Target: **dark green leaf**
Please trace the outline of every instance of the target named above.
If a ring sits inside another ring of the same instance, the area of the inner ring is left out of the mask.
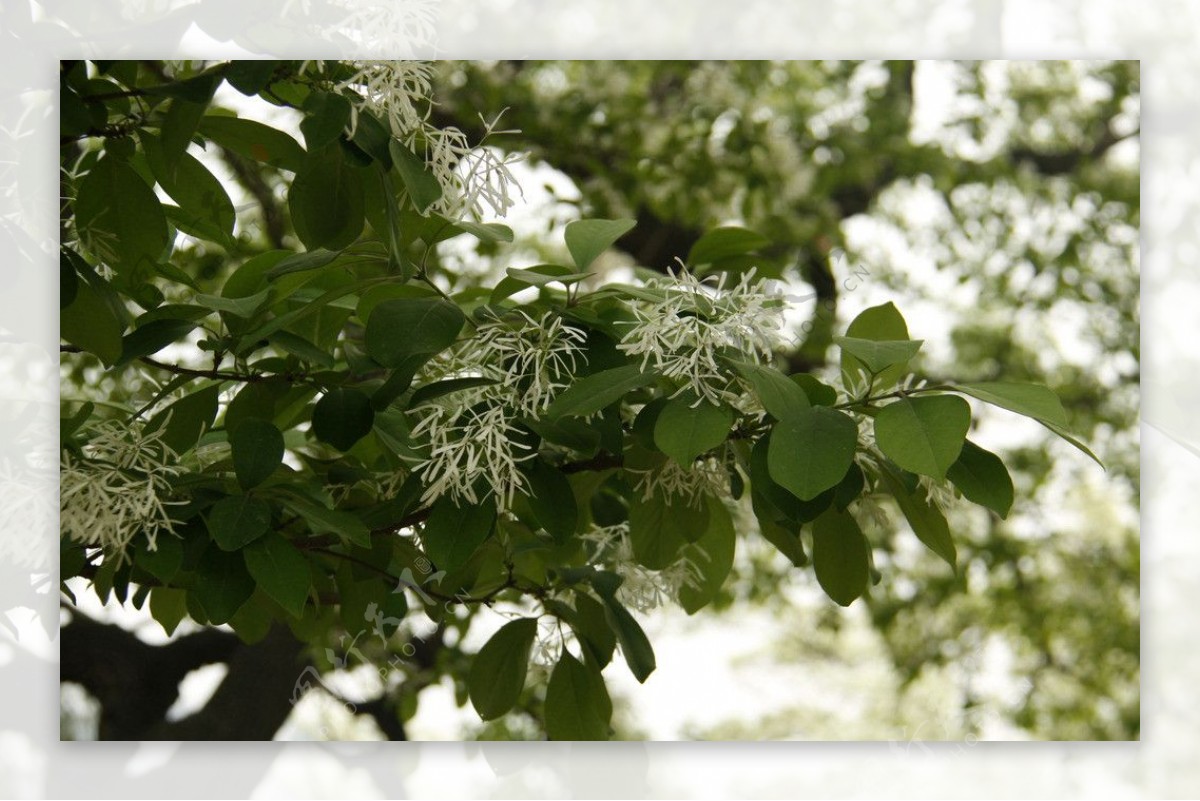
[[[789,375],[789,379],[795,383],[801,388],[812,405],[833,406],[837,404],[837,391],[810,374],[804,373]]]
[[[918,539],[956,570],[956,549],[944,515],[922,495],[920,489],[912,490],[907,486],[897,469],[889,464],[885,464],[881,473],[881,478],[886,488],[895,498],[901,510]]]
[[[374,410],[368,396],[360,390],[353,388],[339,388],[327,392],[315,405],[312,414],[312,431],[317,438],[343,451],[349,450],[356,443],[370,432],[374,422]]]
[[[194,296],[195,303],[210,309],[244,318],[250,318],[266,302],[272,290],[266,288],[252,295],[234,298],[200,294]]]
[[[293,254],[281,260],[265,273],[267,280],[273,280],[285,275],[318,269],[332,262],[341,255],[342,250],[319,249]]]
[[[122,338],[122,354],[113,366],[120,367],[142,357],[151,355],[173,343],[182,339],[196,327],[196,322],[185,319],[171,318],[153,320],[138,327]]]
[[[572,221],[566,226],[565,237],[567,247],[579,271],[585,271],[600,254],[636,225],[636,221],[632,219],[622,219],[612,220],[593,219]]]
[[[147,425],[147,430],[156,430],[165,423],[166,428],[160,440],[177,455],[181,455],[189,451],[195,446],[203,431],[211,427],[218,409],[219,385],[215,383],[190,392],[154,416]]]
[[[506,225],[498,223],[478,223],[467,220],[461,220],[454,223],[455,227],[474,236],[482,241],[495,243],[500,242],[513,243],[514,235],[512,229]]]
[[[612,707],[603,679],[599,671],[578,661],[564,649],[550,677],[545,700],[545,725],[548,738],[555,741],[589,741],[609,739],[609,723]]]
[[[76,226],[82,240],[91,252],[119,271],[129,275],[131,280],[150,272],[169,244],[167,221],[161,204],[154,192],[142,177],[127,164],[107,156],[98,162],[79,184],[75,207]]]
[[[724,504],[717,499],[711,497],[708,501],[709,521],[704,534],[695,543],[686,545],[681,555],[697,569],[699,575],[695,583],[686,583],[679,589],[679,603],[690,616],[710,603],[717,594],[732,568],[736,543],[735,531],[731,517]]]
[[[866,592],[869,579],[869,551],[866,539],[854,518],[848,513],[830,509],[818,518],[813,524],[813,566],[819,583],[828,596],[841,606],[848,606]]]
[[[495,505],[489,501],[476,505],[458,505],[451,498],[443,497],[434,503],[430,514],[422,529],[421,539],[426,553],[438,568],[450,571],[462,567],[477,549],[491,535],[496,519]]]
[[[304,102],[304,110],[308,113],[299,125],[309,151],[316,151],[337,140],[350,121],[351,109],[350,101],[338,94],[319,91],[313,91]]]
[[[648,498],[636,497],[630,505],[629,514],[630,538],[634,556],[640,564],[653,570],[661,570],[673,563],[686,543],[698,541],[708,527],[709,513],[707,506],[691,507],[683,499],[670,502],[655,494]]]
[[[374,308],[367,323],[365,344],[368,355],[382,366],[398,367],[411,357],[419,355],[429,357],[449,347],[457,338],[465,321],[465,316],[457,305],[440,298],[403,298],[384,301]]]
[[[312,154],[295,177],[288,195],[289,208],[296,233],[308,250],[324,249],[340,250],[354,242],[362,232],[365,222],[363,181],[359,171],[345,161],[339,148],[332,147]]]
[[[149,605],[151,616],[162,626],[165,633],[169,636],[173,634],[178,625],[187,615],[187,596],[184,590],[170,587],[161,586],[152,588]]]
[[[616,636],[606,617],[604,605],[577,588],[575,596],[574,620],[570,623],[575,630],[584,652],[585,660],[589,661],[601,668],[610,663],[616,646]]]
[[[685,395],[670,400],[658,415],[654,430],[654,441],[657,447],[687,470],[691,469],[697,457],[723,443],[729,435],[733,422],[733,411],[727,406],[719,406],[703,401],[694,406],[694,397]]]
[[[639,682],[643,684],[656,667],[655,655],[649,641],[641,627],[626,608],[611,594],[602,594],[602,600],[609,625],[615,633],[628,667]]]
[[[210,116],[202,117],[198,127],[199,132],[220,145],[242,156],[293,172],[300,170],[305,161],[306,153],[296,140],[279,130],[255,121],[226,116]]]
[[[505,714],[516,704],[524,687],[532,647],[537,631],[537,620],[533,618],[523,618],[509,622],[501,627],[481,649],[472,662],[467,682],[470,701],[483,720],[492,720]]]
[[[389,142],[389,153],[413,204],[417,211],[424,213],[429,206],[441,199],[443,190],[437,179],[428,168],[424,160],[397,140],[393,139]]]
[[[208,514],[208,528],[213,539],[223,551],[237,551],[264,534],[269,530],[271,522],[271,508],[266,502],[247,495],[237,495],[224,498],[213,505]]]
[[[194,102],[178,99],[171,102],[164,117],[161,132],[162,157],[166,167],[165,173],[168,178],[174,179],[181,159],[190,144],[198,123],[207,108],[207,102]]]
[[[578,509],[573,491],[566,475],[538,458],[528,464],[526,471],[530,486],[530,506],[538,523],[559,543],[566,543],[575,532],[578,518]]]
[[[184,551],[182,540],[169,534],[156,537],[156,547],[152,550],[148,548],[137,551],[136,564],[164,583],[169,582],[175,577],[183,563]]]
[[[336,534],[354,544],[367,548],[371,546],[370,531],[360,518],[346,511],[332,509],[308,499],[293,495],[283,499],[283,504],[304,519],[315,534],[328,532]]]
[[[255,95],[267,86],[273,74],[280,64],[278,60],[240,60],[230,63],[225,73],[226,81],[242,94],[248,96]]]
[[[947,472],[947,476],[969,501],[991,509],[1002,518],[1006,518],[1014,500],[1014,490],[1011,478],[1002,460],[994,454],[966,440],[957,460]]]
[[[243,489],[249,489],[261,483],[269,477],[281,463],[284,450],[284,441],[281,432],[272,423],[259,419],[252,418],[242,422],[227,433],[231,447],[233,464],[239,483]]]
[[[414,408],[446,395],[477,387],[493,385],[497,383],[495,379],[477,376],[461,378],[446,379],[421,386],[414,391],[408,405],[410,409]]]
[[[200,605],[210,624],[217,625],[227,623],[254,592],[255,582],[246,569],[241,553],[228,553],[216,548],[209,547],[204,553],[198,566],[195,586],[191,590],[191,594]]]
[[[122,338],[123,326],[103,297],[86,282],[79,282],[74,300],[61,314],[60,333],[63,340],[99,357],[104,364],[111,366],[121,357],[123,345]]]
[[[633,390],[652,382],[656,378],[653,374],[643,373],[638,365],[629,365],[602,371],[578,380],[559,395],[546,410],[544,417],[549,418],[568,416],[588,416],[596,413],[620,399]]]
[[[247,570],[263,591],[293,616],[298,617],[303,614],[311,583],[308,560],[293,544],[279,534],[272,532],[252,543],[243,553]]]
[[[948,469],[958,457],[970,424],[970,407],[963,399],[952,395],[906,397],[890,404],[880,410],[874,421],[877,444],[884,453],[904,469],[943,480]]]
[[[807,501],[839,483],[845,475],[853,459],[857,444],[857,425],[847,414],[824,407],[816,406],[779,420],[773,429],[768,454],[768,465],[771,478],[798,498]]]

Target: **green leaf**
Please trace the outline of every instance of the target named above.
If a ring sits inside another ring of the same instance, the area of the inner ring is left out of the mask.
[[[801,388],[812,405],[833,406],[837,404],[837,390],[822,382],[814,376],[806,373],[799,373],[788,377]]]
[[[184,550],[182,540],[176,537],[167,535],[156,538],[156,546],[152,551],[148,548],[138,551],[136,557],[136,564],[164,583],[169,582],[175,577],[182,565],[184,556]]]
[[[122,336],[123,327],[107,302],[87,282],[79,281],[74,301],[61,312],[60,333],[63,340],[98,357],[107,366],[114,365],[121,355],[123,347]]]
[[[963,399],[952,395],[906,397],[889,404],[881,409],[873,421],[878,447],[899,466],[909,471],[930,476],[940,481],[945,478],[946,472],[958,457],[970,424],[970,407]]]
[[[571,623],[581,644],[586,660],[601,668],[610,663],[616,646],[616,636],[606,617],[604,605],[582,591],[577,589],[574,595],[574,619]]]
[[[424,160],[396,139],[389,141],[389,153],[413,204],[417,211],[423,213],[434,203],[442,198],[442,188],[436,177],[428,168]]]
[[[211,624],[216,625],[227,623],[254,592],[255,582],[246,569],[241,553],[229,553],[210,546],[204,553],[198,566],[195,584],[190,593],[199,604]]]
[[[199,132],[216,143],[242,156],[293,172],[300,170],[306,159],[306,153],[296,140],[279,130],[255,121],[227,116],[208,115],[202,118],[196,128]]]
[[[825,407],[815,406],[779,420],[773,428],[768,453],[769,474],[773,480],[801,500],[811,500],[824,491],[837,485],[845,475],[852,462],[857,445],[857,425],[848,415]]]
[[[310,529],[317,534],[328,532],[333,533],[356,545],[367,548],[371,548],[371,534],[365,523],[353,514],[341,510],[331,509],[311,500],[293,495],[290,495],[282,500],[283,505],[302,517],[309,525]]]
[[[195,321],[175,318],[156,319],[139,326],[122,338],[122,350],[120,358],[115,362],[114,367],[121,367],[139,358],[153,354],[184,337],[197,327]]]
[[[109,156],[99,160],[80,182],[74,206],[76,225],[82,240],[91,252],[119,271],[130,276],[131,281],[151,271],[169,243],[167,221],[161,204],[154,192],[142,177],[127,164]]]
[[[464,566],[477,548],[484,543],[491,534],[496,520],[496,506],[489,501],[476,505],[459,505],[445,495],[434,503],[429,516],[422,528],[421,538],[426,554],[438,568],[451,571]]]
[[[190,392],[155,415],[147,425],[147,430],[154,431],[165,423],[166,427],[160,440],[177,455],[181,455],[191,450],[197,443],[203,431],[211,427],[218,411],[219,385],[215,383]]]
[[[600,254],[636,225],[636,221],[632,219],[623,219],[611,220],[593,219],[591,220],[576,220],[567,224],[565,231],[565,239],[567,247],[579,271],[585,271]]]
[[[685,395],[670,400],[659,414],[654,429],[654,441],[657,447],[687,470],[691,469],[697,457],[723,443],[728,436],[733,424],[733,412],[728,406],[711,404],[704,401],[693,407],[694,398]]]
[[[865,487],[865,477],[863,471],[856,463],[852,463],[846,475],[835,489],[834,502],[837,509],[845,511],[852,502],[857,499]]]
[[[924,340],[878,341],[853,337],[834,336],[833,340],[843,351],[854,356],[872,373],[877,374],[894,365],[904,365],[918,352]]]
[[[478,223],[468,220],[455,221],[454,226],[464,232],[468,233],[484,242],[495,243],[503,242],[510,243],[514,241],[514,235],[512,230],[509,226],[498,223]]]
[[[794,531],[776,522],[759,518],[759,524],[760,532],[766,540],[776,547],[795,567],[805,567],[809,562],[808,556],[804,551],[798,530]]]
[[[652,373],[643,373],[638,365],[628,365],[602,371],[576,381],[556,398],[542,416],[550,419],[566,416],[588,416],[596,413],[622,398],[631,391],[654,381],[655,377]]]
[[[995,511],[1001,518],[1006,518],[1014,501],[1014,490],[1011,478],[1002,460],[994,454],[966,440],[958,458],[947,472],[947,476],[968,500]]]
[[[307,114],[299,125],[309,151],[316,151],[336,141],[350,121],[351,109],[350,101],[338,94],[314,90],[306,99],[303,107]]]
[[[686,543],[698,541],[703,535],[709,524],[709,512],[707,506],[692,507],[681,499],[671,503],[656,493],[647,498],[637,497],[631,502],[629,511],[630,540],[635,559],[641,564],[653,570],[661,570],[673,563]]]
[[[197,304],[206,308],[244,318],[251,318],[267,300],[271,292],[269,287],[256,293],[243,297],[225,297],[202,294],[195,295],[194,299]]]
[[[341,250],[355,241],[363,231],[365,220],[363,181],[360,172],[343,158],[340,148],[331,147],[311,155],[296,175],[288,194],[289,208],[296,233],[308,250],[324,249]]]
[[[733,365],[738,372],[748,383],[765,410],[778,420],[800,414],[811,405],[806,393],[797,383],[774,368],[750,363],[734,361]]]
[[[449,347],[457,338],[465,322],[465,316],[458,306],[441,298],[402,298],[383,301],[374,308],[366,325],[365,345],[368,355],[382,366],[397,367],[411,357],[419,355],[429,357]]]
[[[547,687],[544,711],[547,737],[555,741],[589,741],[609,739],[609,720],[611,716],[612,704],[599,670],[581,663],[564,649],[552,673]]]
[[[904,319],[892,302],[866,309],[853,320],[846,331],[846,337],[878,341],[899,341],[909,339],[908,329]],[[843,349],[841,359],[841,365],[844,383],[850,385],[858,378],[860,372],[869,370],[864,363],[851,353]],[[876,378],[876,386],[889,386],[902,376],[904,366],[894,365],[883,370]]]
[[[593,274],[588,272],[572,272],[564,268],[562,272],[557,271],[553,274],[546,274],[535,269],[507,268],[506,273],[508,277],[532,286],[544,286],[554,283],[559,283],[565,286],[580,282]],[[540,265],[544,269],[560,266],[558,265]]]
[[[192,222],[191,228],[206,224],[219,233],[219,242],[226,243],[234,229],[236,214],[233,204],[222,184],[203,163],[189,153],[179,153],[174,164],[169,161],[164,141],[143,132],[141,139],[149,166],[160,186],[179,206],[180,214]]]
[[[1069,431],[1065,428],[1061,426],[1043,421],[1039,421],[1047,428],[1061,438],[1078,449],[1093,460],[1103,469],[1105,464],[1084,444],[1080,441]]]
[[[224,66],[219,66],[190,77],[153,86],[144,87],[143,91],[147,94],[186,100],[190,102],[207,104],[212,98],[217,88],[224,79]]]
[[[171,102],[163,119],[161,131],[162,157],[166,167],[165,174],[170,178],[174,178],[181,159],[190,144],[198,123],[208,106],[208,102],[194,102],[178,99]]]
[[[230,63],[225,73],[226,81],[243,95],[251,96],[256,94],[266,87],[281,62],[276,60],[238,60]]]
[[[1057,426],[1064,429],[1068,426],[1066,413],[1057,395],[1050,389],[1041,385],[1006,382],[956,384],[954,389],[991,404],[1035,419],[1049,426]]]
[[[208,512],[208,528],[213,539],[223,551],[237,551],[269,531],[271,520],[271,508],[266,502],[245,494],[225,497],[214,504]]]
[[[328,368],[332,368],[335,362],[333,355],[310,342],[302,337],[287,331],[276,331],[268,337],[269,341],[304,362]]]
[[[901,510],[918,539],[957,571],[956,549],[944,516],[939,509],[931,504],[922,496],[908,488],[895,467],[884,463],[881,477],[887,489],[895,498]]]
[[[744,228],[733,226],[726,226],[710,230],[700,237],[688,252],[687,263],[694,268],[733,256],[755,252],[770,244],[770,240],[760,234]]]
[[[775,434],[770,431],[753,444],[750,456],[749,471],[752,501],[758,516],[782,523],[800,524],[814,520],[831,504],[835,493],[834,488],[827,489],[810,500],[802,500],[772,479],[770,464],[770,453]]]
[[[239,483],[243,489],[249,489],[260,484],[269,477],[281,463],[284,451],[284,441],[281,432],[271,423],[261,419],[251,418],[241,422],[228,433],[234,468]]]
[[[526,473],[530,487],[530,506],[539,525],[549,533],[557,543],[566,543],[575,532],[578,519],[578,508],[568,477],[561,472],[538,458],[527,464]]]
[[[170,587],[160,586],[152,588],[149,605],[151,616],[162,626],[165,633],[169,636],[173,634],[179,624],[187,615],[187,595],[184,590]]]
[[[610,593],[602,596],[607,622],[615,633],[628,667],[639,683],[643,683],[656,668],[656,661],[652,646],[641,627],[626,608]]]
[[[691,615],[708,605],[717,594],[732,568],[736,544],[735,530],[729,512],[720,500],[711,497],[707,501],[709,512],[709,523],[702,537],[694,543],[685,546],[681,555],[698,569],[699,576],[696,584],[686,583],[679,589],[679,602],[686,612]]]
[[[477,387],[493,385],[497,383],[495,379],[478,376],[461,378],[446,379],[421,386],[415,390],[408,404],[408,408],[412,409],[446,395]]]
[[[308,598],[311,582],[308,560],[293,544],[279,534],[272,532],[249,545],[243,552],[246,568],[262,590],[294,617],[301,617]]]
[[[467,681],[468,693],[472,704],[483,720],[492,720],[506,714],[517,702],[524,687],[532,646],[537,633],[537,620],[533,618],[520,618],[502,626],[480,650],[472,662]]]
[[[866,592],[870,576],[869,569],[870,560],[868,543],[857,523],[849,513],[829,509],[813,523],[813,567],[819,583],[829,597],[844,608]]]
[[[317,438],[343,451],[348,450],[371,431],[374,421],[374,411],[369,397],[357,388],[337,388],[326,393],[314,406],[312,414],[312,431]]]
[[[267,280],[274,280],[280,277],[294,273],[314,270],[325,266],[332,262],[342,254],[342,250],[328,250],[320,248],[302,253],[292,254],[281,260],[265,273]]]

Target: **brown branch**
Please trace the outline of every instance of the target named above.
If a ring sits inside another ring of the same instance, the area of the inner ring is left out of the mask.
[[[261,210],[265,235],[274,249],[284,249],[284,239],[286,232],[284,215],[271,187],[264,178],[258,166],[254,165],[238,154],[221,146],[218,151],[223,159],[230,167],[238,181],[255,199]]]

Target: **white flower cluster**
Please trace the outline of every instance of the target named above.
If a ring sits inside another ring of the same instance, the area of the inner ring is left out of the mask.
[[[723,355],[759,363],[766,362],[783,337],[783,301],[779,295],[768,291],[765,282],[755,281],[753,268],[728,286],[726,273],[710,285],[683,269],[677,274],[670,270],[666,278],[650,282],[647,287],[662,295],[660,301],[639,303],[634,306],[635,321],[618,346],[626,354],[642,357],[642,368],[652,367],[663,376],[684,382],[674,396],[691,391],[699,401],[736,403],[744,393],[740,384],[718,360]]]
[[[453,126],[440,128],[431,123],[433,66],[429,62],[388,60],[348,61],[355,72],[339,84],[339,88],[349,89],[362,100],[352,108],[352,128],[356,125],[358,112],[366,109],[384,120],[394,136],[423,158],[442,188],[442,197],[432,209],[454,219],[466,214],[481,218],[484,205],[498,216],[504,216],[515,201],[511,193],[514,188],[521,193],[509,167],[524,157],[520,154],[506,154],[483,145],[494,133],[499,117],[489,123],[481,117],[485,131],[484,139],[472,146],[464,132]]]
[[[425,372],[429,381],[468,377],[488,378],[495,383],[441,396],[413,410],[419,419],[411,431],[414,437],[429,440],[429,457],[415,468],[427,487],[421,501],[428,503],[446,494],[458,501],[476,504],[492,497],[500,510],[509,507],[516,493],[528,488],[519,464],[535,455],[528,446],[518,441],[517,423],[522,416],[538,415],[569,382],[583,353],[585,335],[549,311],[538,320],[519,310],[514,321],[497,319],[479,326],[475,335]]]
[[[593,526],[580,537],[595,546],[596,554],[593,564],[609,568],[624,579],[615,596],[620,602],[640,612],[647,612],[669,603],[677,603],[680,589],[685,586],[699,587],[701,576],[699,568],[686,556],[682,556],[662,570],[652,570],[638,563],[634,556],[629,534],[629,524],[627,522],[605,527]]]
[[[641,474],[634,488],[641,493],[644,500],[656,494],[669,499],[681,499],[693,508],[701,507],[709,496],[721,498],[729,495],[729,477],[722,462],[716,457],[710,456],[694,462],[690,469],[685,469],[673,459],[668,459],[659,467],[644,471],[629,468],[630,472]]]
[[[60,526],[62,534],[75,541],[103,548],[106,553],[125,560],[128,546],[140,534],[147,538],[150,550],[155,550],[159,533],[174,534],[174,524],[166,508],[174,502],[164,499],[170,491],[170,479],[180,473],[180,467],[168,463],[176,456],[161,440],[165,425],[150,433],[138,425],[128,426],[117,421],[106,421],[95,426],[93,435],[83,449],[83,460],[63,450],[60,464]]]

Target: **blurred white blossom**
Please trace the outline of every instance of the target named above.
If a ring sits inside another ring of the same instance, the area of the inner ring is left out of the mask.
[[[95,426],[80,458],[64,449],[60,458],[60,529],[63,536],[90,546],[99,546],[118,559],[125,559],[127,549],[136,537],[145,536],[150,550],[155,550],[159,533],[175,534],[167,507],[177,502],[168,501],[171,479],[182,471],[173,462],[176,456],[161,440],[165,425],[148,434],[142,426],[106,421]]]
[[[783,298],[768,290],[764,282],[755,281],[753,268],[730,285],[725,273],[711,283],[697,278],[684,268],[678,274],[669,270],[667,277],[649,282],[647,287],[661,296],[661,300],[634,304],[635,319],[617,347],[628,355],[641,357],[643,369],[652,367],[662,375],[682,382],[674,397],[690,391],[699,401],[737,403],[744,393],[740,383],[720,361],[721,355],[761,363],[767,361],[783,337]]]

